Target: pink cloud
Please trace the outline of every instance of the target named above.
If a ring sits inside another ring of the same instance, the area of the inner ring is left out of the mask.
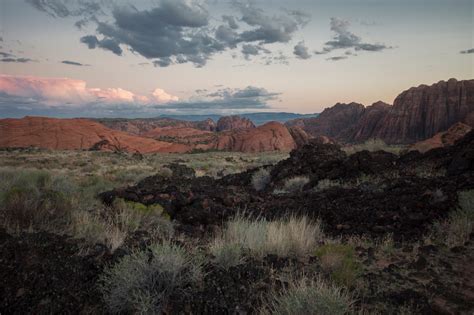
[[[80,106],[89,103],[97,102],[101,103],[110,104],[122,103],[144,105],[150,105],[158,103],[166,103],[172,101],[177,101],[178,97],[170,94],[159,88],[155,89],[149,96],[136,94],[130,91],[120,88],[89,88],[85,81],[66,78],[49,78],[29,76],[22,76],[0,75],[0,92],[12,96],[22,97],[41,102],[49,106],[62,106],[66,104]]]
[[[164,103],[172,101],[177,101],[180,99],[176,96],[174,96],[167,93],[162,89],[157,88],[157,89],[154,90],[152,94],[155,100],[160,103]]]

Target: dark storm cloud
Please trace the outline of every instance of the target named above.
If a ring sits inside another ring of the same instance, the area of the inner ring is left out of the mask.
[[[30,4],[37,9],[46,13],[54,17],[60,17],[62,18],[72,16],[76,17],[79,16],[90,16],[101,12],[101,6],[99,2],[103,1],[77,0],[72,1],[58,0],[24,0]]]
[[[179,63],[190,62],[198,66],[203,66],[212,54],[224,50],[226,46],[208,34],[207,29],[209,21],[209,14],[204,7],[196,3],[182,0],[178,1],[162,0],[156,8],[140,11],[133,7],[118,7],[113,12],[114,23],[98,22],[97,32],[105,37],[97,40],[102,45],[92,44],[90,40],[84,41],[92,49],[98,46],[104,48],[106,43],[113,42],[115,51],[119,44],[127,46],[133,51],[149,59],[155,59],[154,64],[160,66],[167,66],[175,62]]]
[[[100,40],[95,36],[93,35],[88,35],[81,38],[80,41],[88,46],[89,49],[94,49],[97,47],[101,48],[105,50],[108,50],[119,56],[121,56],[123,51],[120,47],[118,42],[113,39],[107,38]]]
[[[249,57],[259,55],[260,52],[263,52],[268,54],[272,53],[269,50],[261,46],[249,44],[244,44],[242,45],[242,49],[241,51],[244,56],[244,57],[246,60],[250,60],[251,58]]]
[[[234,29],[234,30],[239,28],[239,27],[234,17],[232,16],[227,15],[223,15],[222,18],[223,21],[228,24],[229,28]]]
[[[330,23],[330,28],[335,34],[332,40],[325,43],[325,46],[322,51],[316,51],[315,54],[325,54],[337,49],[353,49],[357,51],[371,51],[373,52],[382,51],[386,49],[393,48],[387,46],[384,44],[376,44],[363,42],[361,37],[355,34],[349,30],[350,25],[349,21],[333,17]],[[328,60],[333,60],[332,58],[328,58]]]
[[[311,58],[311,54],[308,51],[308,49],[305,44],[304,41],[300,41],[295,47],[294,45],[294,49],[293,53],[299,58],[302,59],[307,59]]]
[[[252,42],[256,41],[262,43],[274,43],[278,42],[282,43],[286,43],[291,40],[294,33],[309,21],[309,16],[306,15],[298,11],[290,11],[290,13],[278,16],[272,16],[266,15],[262,9],[257,7],[251,2],[242,3],[237,1],[234,5],[240,12],[242,16],[241,20],[254,29],[245,31],[239,34],[239,41],[246,42]]]
[[[461,54],[470,54],[474,53],[474,48],[471,49],[460,51]]]
[[[219,25],[211,24],[211,17],[203,1],[193,0],[158,0],[152,9],[138,9],[134,5],[112,4],[106,1],[79,0],[75,1],[59,0],[25,0],[30,4],[54,17],[77,17],[81,19],[74,24],[81,29],[88,21],[96,25],[96,33],[81,37],[80,41],[90,49],[100,48],[121,56],[125,48],[150,60],[155,66],[164,67],[174,64],[191,63],[198,67],[204,66],[213,55],[229,50],[240,49],[245,59],[270,51],[263,45],[277,43],[287,43],[292,40],[294,34],[308,23],[310,16],[306,13],[295,10],[281,10],[279,14],[271,15],[251,2],[234,1],[232,5],[237,13],[235,16],[223,15],[221,20],[223,24]],[[111,12],[111,17],[103,20],[100,16],[106,10]]]
[[[64,61],[61,61],[61,63],[69,65],[80,66],[89,66],[91,65],[85,64],[83,64],[78,62],[66,60],[62,60]]]

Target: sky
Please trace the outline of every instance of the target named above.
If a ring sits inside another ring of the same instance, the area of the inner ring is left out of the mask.
[[[235,114],[246,112],[279,111],[302,113],[316,113],[339,102],[356,102],[368,105],[380,100],[391,104],[398,94],[411,87],[455,78],[461,80],[474,78],[474,0],[254,0],[10,0],[0,0],[0,117],[21,117],[27,115],[63,117],[152,117],[162,114]]]

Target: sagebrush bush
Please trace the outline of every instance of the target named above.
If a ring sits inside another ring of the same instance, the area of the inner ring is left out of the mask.
[[[47,172],[35,170],[30,170],[14,171],[3,168],[0,172],[0,177],[2,181],[0,188],[0,216],[4,227],[11,230],[41,229],[50,231],[57,229],[65,224],[70,220],[71,210],[73,202],[69,197],[68,192],[63,186],[57,184],[55,179]]]
[[[231,267],[236,266],[244,262],[243,253],[242,247],[238,244],[227,243],[220,239],[215,239],[210,246],[210,252],[214,257],[213,262],[218,266],[226,270]]]
[[[316,250],[316,254],[319,258],[323,269],[330,274],[331,278],[336,284],[348,287],[352,287],[361,273],[362,269],[362,265],[357,261],[354,248],[348,244],[336,244],[326,244],[321,246]]]
[[[304,186],[309,182],[309,178],[306,176],[298,176],[287,179],[284,184],[284,190],[288,192],[293,193],[302,191]]]
[[[111,208],[106,208],[95,198],[97,193],[109,187],[109,183],[98,176],[92,176],[82,181],[77,182],[68,176],[53,174],[49,172],[32,169],[18,170],[0,169],[0,225],[10,231],[43,230],[60,234],[67,234],[77,238],[81,238],[92,244],[98,243],[105,244],[112,251],[119,247],[128,235],[139,229],[146,230],[153,236],[168,238],[173,234],[173,228],[171,222],[167,219],[162,207],[156,204],[148,206],[138,203],[128,202],[118,199]]]
[[[154,244],[144,251],[135,252],[122,258],[118,263],[105,269],[99,281],[99,287],[109,311],[113,313],[144,314],[160,314],[166,306],[167,300],[171,294],[190,294],[190,289],[202,279],[202,271],[201,262],[189,253],[182,247],[166,242],[159,244]]]
[[[283,289],[278,293],[274,293],[269,299],[261,313],[264,314],[287,315],[341,315],[349,313],[352,309],[353,301],[350,295],[342,289],[334,285],[326,283],[322,279],[310,280],[306,278],[293,280],[289,283],[288,287]]]
[[[267,169],[261,168],[252,175],[252,184],[254,188],[256,191],[260,191],[264,190],[269,183],[270,183],[271,179],[270,171]]]
[[[239,215],[228,222],[221,235],[217,236],[217,241],[221,242],[229,246],[235,245],[250,251],[253,256],[262,257],[268,254],[275,254],[281,256],[287,256],[292,255],[299,256],[303,256],[312,251],[316,245],[324,236],[319,221],[313,223],[305,217],[298,218],[294,217],[273,221],[268,221],[262,218],[254,219],[249,218],[242,215]]]

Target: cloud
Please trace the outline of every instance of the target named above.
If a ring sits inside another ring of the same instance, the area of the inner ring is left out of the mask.
[[[22,58],[6,57],[7,58],[2,58],[1,57],[0,62],[11,63],[25,63],[34,62],[34,60],[29,58]]]
[[[87,15],[91,16],[96,14],[101,11],[101,6],[98,1],[80,0],[69,1],[59,0],[26,0],[26,2],[30,4],[37,9],[41,11],[45,12],[53,17],[59,17],[63,18],[73,16],[82,16]]]
[[[325,43],[325,46],[322,51],[316,51],[315,54],[326,54],[334,50],[341,49],[350,49],[352,48],[357,51],[372,51],[374,52],[392,48],[387,46],[384,44],[376,44],[363,42],[361,37],[355,34],[349,30],[350,25],[349,21],[338,18],[332,17],[330,23],[330,28],[335,34],[332,40]],[[329,61],[334,59],[328,58]]]
[[[254,29],[245,31],[239,34],[239,41],[244,42],[256,42],[269,44],[278,42],[282,43],[286,43],[290,41],[294,33],[305,25],[310,18],[306,15],[298,11],[294,11],[286,12],[287,14],[276,16],[272,16],[266,15],[264,11],[256,6],[251,2],[241,3],[243,2],[235,2],[234,5],[240,12],[242,16],[241,20]]]
[[[470,54],[474,53],[474,48],[471,49],[460,51],[461,54]]]
[[[277,100],[280,93],[270,92],[264,88],[251,86],[247,86],[246,88],[240,89],[223,88],[203,96],[193,97],[185,101],[173,102],[155,106],[156,108],[165,109],[196,111],[205,110],[209,113],[209,111],[228,110],[261,109],[269,108],[268,101],[273,100]]]
[[[158,88],[154,90],[152,94],[155,100],[159,102],[160,103],[164,103],[172,101],[177,101],[180,99],[176,96],[174,96],[167,93],[162,89],[161,89]]]
[[[227,15],[223,15],[222,18],[223,21],[228,24],[229,28],[233,29],[234,30],[239,28],[239,27],[234,17],[232,16]]]
[[[288,57],[286,55],[285,56],[281,50],[280,52],[279,50],[278,55],[266,56],[264,59],[264,63],[265,65],[280,64],[285,65],[289,65]]]
[[[64,61],[61,61],[61,63],[69,65],[80,66],[89,66],[91,65],[85,64],[83,64],[78,62],[66,60],[62,60]]]
[[[116,40],[108,38],[103,38],[105,39],[99,40],[96,36],[90,35],[81,38],[80,41],[88,46],[89,49],[94,49],[97,47],[99,47],[105,50],[108,50],[119,56],[121,56],[123,51],[122,50],[119,45],[119,44]]]
[[[19,98],[23,98],[32,101],[37,102],[49,107],[62,106],[66,104],[73,106],[86,106],[92,104],[101,104],[104,106],[121,103],[138,106],[147,106],[158,103],[178,100],[178,97],[169,94],[161,89],[156,89],[149,96],[139,95],[127,90],[120,88],[88,88],[85,81],[66,78],[48,78],[28,76],[20,76],[0,75],[0,92],[6,95]]]
[[[102,48],[119,56],[127,49],[148,59],[157,67],[165,67],[175,64],[191,63],[198,67],[204,66],[214,55],[229,50],[240,49],[245,59],[269,51],[264,45],[276,43],[287,43],[291,41],[294,34],[309,22],[310,17],[307,13],[295,10],[281,10],[277,15],[270,15],[250,1],[233,1],[232,5],[237,15],[222,15],[222,25],[215,25],[216,18],[211,17],[204,0],[157,0],[151,8],[140,9],[131,4],[127,5],[119,2],[112,4],[106,1],[79,0],[75,1],[59,0],[26,0],[34,7],[54,17],[77,17],[82,18],[74,24],[81,29],[88,21],[96,25],[95,34],[86,34],[79,39],[90,49]],[[106,19],[99,16],[106,11],[112,15]]]
[[[251,58],[249,57],[258,55],[261,51],[265,53],[270,54],[271,52],[267,49],[261,46],[257,45],[248,44],[244,44],[241,51],[244,56],[244,57],[246,60],[250,60]]]
[[[293,52],[298,58],[303,59],[307,59],[311,58],[311,54],[308,52],[308,48],[305,45],[304,41],[300,41],[295,47],[294,45],[294,50]]]
[[[14,56],[12,54],[4,52],[0,52],[0,56],[4,58],[10,57]]]
[[[153,117],[162,113],[171,112],[192,113],[203,112],[207,113],[232,110],[247,110],[269,108],[269,101],[278,100],[280,93],[270,92],[264,88],[252,86],[244,88],[221,88],[211,93],[202,90],[187,99],[181,99],[160,88],[154,89],[150,94],[142,95],[120,88],[98,88],[88,87],[85,81],[66,78],[48,78],[28,76],[20,76],[0,75],[0,116],[9,117],[15,116],[34,115],[97,117]]]
[[[349,58],[346,56],[333,56],[335,57],[330,57],[325,60],[335,61],[338,61],[343,60]]]
[[[0,51],[0,62],[9,63],[24,63],[35,62],[37,61],[29,58],[15,56],[14,54],[9,53]]]

